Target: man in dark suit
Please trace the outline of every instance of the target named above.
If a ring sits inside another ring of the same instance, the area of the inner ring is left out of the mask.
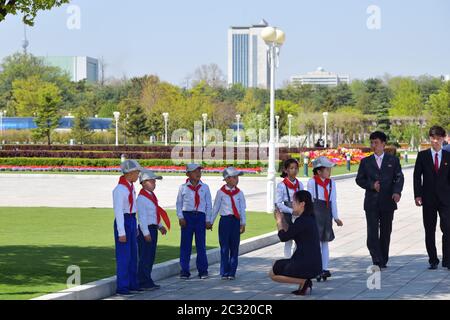
[[[384,152],[387,137],[383,132],[377,131],[370,135],[371,148],[374,154],[363,159],[360,164],[356,179],[356,183],[362,188],[366,190],[365,194],[364,207],[367,224],[367,245],[374,265],[385,269],[389,258],[389,252],[390,238],[392,230],[392,224],[394,212],[397,208],[397,204],[400,200],[404,182],[404,178],[399,159],[395,156]]]
[[[437,213],[439,213],[440,221],[440,227],[443,234],[442,241],[442,266],[450,269],[450,153],[442,149],[442,145],[446,135],[445,131],[442,127],[434,126],[429,131],[431,148],[418,153],[414,171],[414,188],[415,202],[417,206],[422,206],[423,210],[423,220],[425,231],[425,237],[426,247],[429,258],[430,270],[436,270],[439,264],[435,243],[435,235],[437,220]]]

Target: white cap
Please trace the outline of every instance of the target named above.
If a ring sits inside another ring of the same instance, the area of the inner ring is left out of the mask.
[[[198,169],[202,169],[204,168],[200,165],[199,164],[191,163],[186,166],[186,172],[190,172],[194,171]]]
[[[151,170],[143,169],[145,170],[141,171],[139,178],[139,182],[142,184],[144,181],[149,180],[162,180],[162,176],[158,176]]]
[[[126,161],[122,162],[120,166],[122,173],[128,173],[134,171],[140,171],[144,170],[136,160],[124,160]]]
[[[321,156],[316,159],[312,161],[313,167],[314,169],[322,167],[329,168],[331,168],[335,166],[336,164],[332,162],[326,157],[325,156]]]
[[[223,172],[223,174],[224,180],[229,177],[240,176],[242,176],[244,173],[242,171],[238,171],[236,168],[232,167],[227,167]]]

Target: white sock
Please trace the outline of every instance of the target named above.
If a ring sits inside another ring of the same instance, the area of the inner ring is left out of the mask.
[[[329,249],[328,242],[320,242],[321,247],[322,259],[322,269],[324,270],[328,270],[329,258]]]
[[[290,241],[285,242],[284,251],[284,257],[287,258],[291,258],[292,254],[292,250],[293,240],[288,240]]]

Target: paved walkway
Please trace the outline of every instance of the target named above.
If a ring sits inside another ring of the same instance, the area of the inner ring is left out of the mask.
[[[333,275],[327,282],[314,282],[312,295],[303,297],[295,296],[289,293],[297,286],[279,284],[271,281],[267,275],[274,260],[282,258],[283,244],[278,244],[255,251],[240,257],[237,277],[235,281],[222,281],[219,276],[219,264],[210,266],[211,278],[206,280],[194,279],[185,281],[172,277],[159,282],[162,288],[156,291],[139,294],[129,299],[181,299],[206,300],[223,299],[227,300],[280,299],[450,299],[450,271],[443,268],[433,271],[427,270],[428,263],[424,243],[424,235],[420,209],[415,207],[413,200],[412,185],[412,170],[408,169],[404,171],[406,179],[404,196],[395,215],[391,246],[391,259],[386,270],[381,272],[380,289],[368,290],[367,281],[371,274],[366,272],[371,263],[365,243],[366,239],[365,221],[362,209],[363,191],[356,187],[353,179],[337,182],[340,215],[344,223],[344,227],[340,228],[335,227],[336,239],[330,246],[331,255],[330,268]],[[438,249],[442,245],[438,231],[437,241]],[[115,296],[109,299],[124,299]]]

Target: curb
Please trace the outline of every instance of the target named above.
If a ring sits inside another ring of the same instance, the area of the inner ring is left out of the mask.
[[[109,297],[115,295],[116,291],[116,276],[107,278],[54,293],[48,294],[30,300],[97,300]],[[278,232],[274,231],[266,234],[241,241],[239,249],[239,256],[274,244],[279,243]],[[178,275],[180,270],[179,265],[179,259],[173,259],[168,261],[154,265],[152,273],[152,278],[157,281]],[[208,264],[214,264],[220,262],[220,248],[215,248],[207,251]],[[190,266],[191,270],[195,270],[196,254],[191,255]]]

